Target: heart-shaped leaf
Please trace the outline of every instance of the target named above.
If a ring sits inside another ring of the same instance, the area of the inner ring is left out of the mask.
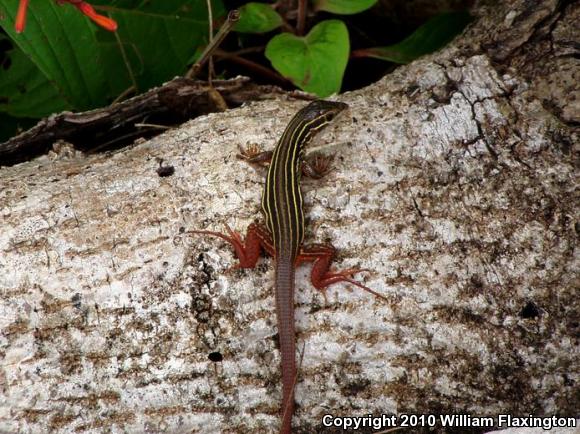
[[[339,20],[327,20],[318,24],[304,37],[299,37],[289,33],[283,33],[272,38],[266,48],[265,54],[277,71],[290,80],[299,88],[323,97],[340,91],[342,80],[347,63],[350,49],[348,31],[345,24]]]
[[[278,27],[282,24],[282,17],[268,4],[250,2],[239,8],[240,16],[239,20],[233,30],[244,33],[263,33],[268,32]]]
[[[314,9],[318,11],[319,10],[325,11],[337,14],[342,14],[346,15],[359,13],[373,6],[379,0],[314,0]]]

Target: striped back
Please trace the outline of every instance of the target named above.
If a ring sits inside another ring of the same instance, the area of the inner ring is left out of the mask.
[[[304,237],[304,223],[303,202],[300,187],[301,165],[304,149],[314,134],[328,123],[341,111],[348,106],[343,103],[319,100],[311,103],[299,111],[291,120],[280,139],[273,153],[262,198],[262,209],[265,217],[267,229],[271,232],[277,255],[283,255],[295,259]]]

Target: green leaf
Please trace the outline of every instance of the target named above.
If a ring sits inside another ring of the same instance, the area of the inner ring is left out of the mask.
[[[107,91],[107,85],[104,72],[101,66],[95,26],[73,7],[61,7],[52,1],[36,1],[29,4],[25,32],[16,35],[14,28],[14,20],[18,5],[18,0],[0,0],[0,15],[6,17],[0,24],[13,41],[41,72],[47,80],[53,83],[60,96],[76,109],[85,109],[104,104]]]
[[[72,109],[71,105],[62,98],[57,89],[17,46],[4,52],[5,57],[0,68],[0,111],[15,117],[23,117],[38,118],[46,116],[52,113]],[[0,34],[0,45],[11,45],[6,35]]]
[[[56,91],[58,99],[66,102],[73,110],[84,110],[107,104],[119,94],[134,85],[137,92],[146,90],[186,71],[188,62],[198,46],[207,43],[208,27],[208,15],[206,2],[201,0],[171,0],[157,1],[127,0],[91,0],[98,13],[109,16],[118,22],[119,28],[115,34],[101,29],[70,4],[59,6],[52,0],[30,2],[25,31],[19,35],[14,32],[14,20],[19,0],[0,0],[0,24],[12,40]],[[213,18],[216,22],[225,12],[222,0],[212,0]],[[30,112],[38,116],[39,110],[33,97],[30,103]],[[5,71],[0,70],[0,84],[5,82]],[[12,113],[16,109],[1,107]],[[21,89],[25,83],[19,81],[18,85]]]
[[[314,9],[318,11],[325,11],[337,14],[342,14],[347,15],[359,13],[372,7],[379,0],[314,0]]]
[[[272,38],[266,48],[265,55],[271,62],[273,67],[285,77],[289,79],[298,87],[306,91],[314,93],[321,97],[325,97],[340,90],[344,73],[348,59],[349,51],[349,40],[348,31],[344,23],[339,20],[327,20],[318,24],[304,37],[298,37],[289,33],[283,33]]]
[[[107,51],[105,69],[110,72],[107,76],[114,81],[120,78],[125,79],[124,89],[134,80],[138,91],[143,91],[169,80],[175,76],[186,72],[188,64],[199,46],[206,45],[208,40],[208,14],[206,0],[173,0],[153,1],[131,0],[94,0],[90,2],[95,5],[100,4],[106,5],[108,13],[119,25],[116,34],[104,31],[99,33],[99,40],[102,44],[102,49]],[[225,14],[225,9],[221,0],[211,0],[214,23]]]
[[[234,28],[235,31],[246,33],[263,33],[271,31],[281,25],[283,21],[280,15],[268,4],[251,2],[244,5],[239,9],[240,13],[240,17]]]
[[[403,64],[409,63],[421,56],[435,51],[448,43],[468,25],[472,21],[472,17],[466,12],[451,12],[438,15],[430,19],[407,38],[396,44],[384,47],[377,47],[358,50],[352,53],[352,57],[371,57]]]

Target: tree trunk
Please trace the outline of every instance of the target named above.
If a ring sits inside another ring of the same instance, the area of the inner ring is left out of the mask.
[[[358,267],[373,270],[356,278],[387,297],[387,302],[345,284],[330,287],[327,300],[310,285],[307,266],[298,269],[296,309],[299,348],[304,348],[296,391],[295,432],[343,432],[322,425],[323,415],[346,416],[459,413],[491,417],[497,429],[499,413],[520,416],[578,416],[579,353],[577,144],[580,116],[578,88],[578,2],[519,1],[475,7],[476,21],[444,50],[400,68],[370,87],[339,96],[351,109],[322,132],[312,145],[334,156],[334,170],[321,181],[304,181],[308,242],[331,241],[339,250],[336,268]],[[271,149],[290,118],[305,102],[278,99],[196,119],[173,131],[114,154],[39,159],[0,170],[0,432],[17,433],[130,432],[202,433],[233,432],[277,432],[281,391],[274,308],[272,259],[264,259],[256,270],[232,270],[236,260],[229,245],[218,239],[191,234],[194,229],[222,230],[226,223],[241,232],[258,214],[264,173],[236,160],[237,147],[257,143]],[[492,431],[472,425],[480,419],[464,423],[458,432]],[[158,172],[159,160],[175,169]]]

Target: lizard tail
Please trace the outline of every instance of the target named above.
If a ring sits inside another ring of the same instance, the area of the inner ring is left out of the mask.
[[[278,328],[281,358],[283,397],[281,410],[282,418],[282,426],[279,434],[290,434],[292,418],[294,411],[294,388],[297,374],[296,361],[296,353],[294,313],[294,260],[286,260],[278,262],[276,269],[276,299]]]

